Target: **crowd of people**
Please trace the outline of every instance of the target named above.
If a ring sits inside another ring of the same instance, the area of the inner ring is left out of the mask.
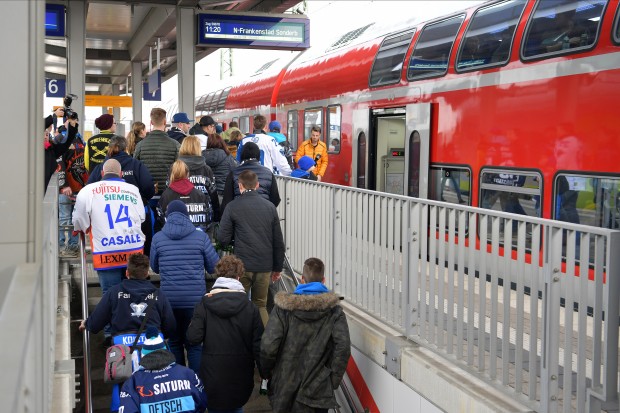
[[[78,132],[78,119],[67,119],[56,129],[55,119],[64,118],[63,108],[57,110],[45,120],[46,185],[57,170],[59,194],[60,256],[77,257],[79,231],[86,235],[103,295],[92,315],[79,326],[93,333],[104,332],[104,346],[110,346],[121,335],[138,332],[143,321],[148,320],[142,343],[140,366],[112,399],[111,411],[139,412],[148,404],[165,410],[194,412],[241,412],[253,391],[255,368],[268,387],[268,393],[274,412],[325,412],[336,405],[333,393],[345,371],[350,352],[347,324],[337,297],[324,287],[324,267],[320,259],[310,258],[303,267],[303,282],[294,293],[278,293],[271,319],[267,309],[267,297],[270,284],[279,280],[284,260],[284,241],[276,208],[280,201],[275,174],[320,180],[328,163],[326,146],[312,135],[294,155],[278,121],[268,123],[263,115],[254,116],[254,131],[244,135],[233,121],[225,131],[209,116],[203,116],[194,126],[186,113],[177,113],[171,118],[172,128],[167,128],[165,110],[156,107],[150,113],[150,126],[135,121],[127,137],[117,136],[114,115],[104,114],[94,121],[99,133],[85,141]],[[220,257],[213,245],[234,246],[234,254]],[[160,275],[160,288],[150,282],[149,270]],[[205,280],[210,274],[216,277],[212,287]],[[156,397],[147,392],[167,388]],[[310,336],[319,339],[308,346]],[[321,372],[327,368],[331,373],[327,376]]]

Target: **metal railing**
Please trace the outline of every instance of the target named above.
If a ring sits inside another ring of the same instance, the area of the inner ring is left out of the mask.
[[[57,186],[51,185],[44,198],[42,218],[43,226],[43,247],[42,262],[15,266],[0,274],[0,331],[2,335],[2,365],[4,373],[0,379],[0,397],[4,411],[19,412],[49,412],[52,405],[55,353],[56,313],[58,290],[58,268],[57,249],[58,241],[57,218]]]
[[[431,349],[539,412],[598,412],[604,409],[618,409],[618,355],[620,275],[620,231],[609,230],[488,210],[288,178],[278,177],[279,190],[284,202],[277,208],[283,223],[288,254],[294,269],[299,273],[306,258],[315,256],[325,260],[329,285],[349,302],[393,327],[410,339]]]

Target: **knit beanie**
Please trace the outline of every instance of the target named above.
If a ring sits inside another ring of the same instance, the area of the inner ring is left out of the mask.
[[[176,212],[180,212],[187,216],[189,216],[189,214],[186,205],[182,201],[178,200],[175,200],[168,204],[166,211],[166,217],[168,217],[171,213]]]
[[[109,130],[112,126],[114,122],[114,118],[112,115],[108,114],[103,114],[95,120],[95,126],[100,130]]]
[[[164,341],[160,335],[158,329],[154,326],[148,326],[145,333],[146,339],[143,344],[141,351],[141,355],[144,356],[154,351],[165,349],[167,349],[166,345]]]
[[[307,156],[303,156],[299,159],[298,163],[298,167],[303,170],[306,171],[315,165],[314,161],[311,157]]]

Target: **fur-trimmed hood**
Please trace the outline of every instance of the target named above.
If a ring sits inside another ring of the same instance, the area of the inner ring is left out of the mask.
[[[315,311],[322,312],[326,310],[329,310],[339,304],[339,297],[335,294],[330,292],[328,293],[309,295],[301,295],[283,292],[280,292],[275,295],[274,302],[276,306],[288,311]]]

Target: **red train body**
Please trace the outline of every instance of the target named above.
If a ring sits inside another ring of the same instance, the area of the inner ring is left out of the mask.
[[[266,72],[231,88],[221,112],[198,107],[199,114],[210,114],[225,124],[236,119],[251,125],[250,117],[258,112],[281,122],[295,149],[309,135],[308,130],[315,122],[324,126],[324,139],[330,148],[326,182],[404,194],[598,226],[616,228],[620,227],[620,137],[616,101],[620,93],[620,35],[618,1],[568,1],[563,3],[546,1],[509,1],[491,2],[392,33],[373,33],[372,26],[349,44],[329,51],[311,49],[295,57],[285,68]],[[534,40],[556,30],[564,17],[572,16],[571,28],[583,26],[581,35],[576,31],[547,46],[544,39],[533,47]],[[383,62],[391,52],[389,42],[400,43],[400,60]],[[383,64],[394,77],[388,82],[376,81],[378,67]],[[469,42],[478,44],[477,55],[465,58]],[[450,53],[442,55],[432,48],[443,40]],[[447,36],[448,28],[451,23],[455,27],[452,39]],[[581,43],[573,46],[573,33]],[[495,63],[496,55],[506,57]],[[436,70],[436,74],[416,74]]]

